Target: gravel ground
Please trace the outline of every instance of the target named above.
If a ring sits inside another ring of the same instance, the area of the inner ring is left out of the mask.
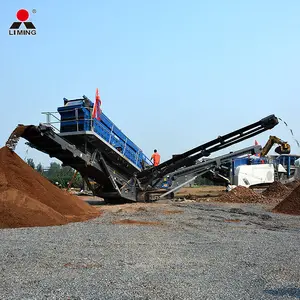
[[[131,209],[127,206],[104,208],[102,217],[82,223],[74,223],[63,226],[19,229],[5,229],[0,231],[1,244],[0,248],[1,266],[0,299],[165,299],[300,299],[300,217],[272,214],[259,205],[236,205],[188,203],[154,204],[135,206]],[[115,221],[127,222],[126,219],[158,222],[154,225],[114,224]]]

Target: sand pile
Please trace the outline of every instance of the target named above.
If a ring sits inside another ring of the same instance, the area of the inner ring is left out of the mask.
[[[241,186],[237,186],[237,187],[231,190],[230,192],[226,193],[217,199],[217,201],[235,203],[262,203],[266,202],[266,198],[263,196],[258,194],[252,190],[248,188]]]
[[[273,212],[284,213],[296,215],[300,215],[300,185],[298,185],[288,196],[273,209]]]
[[[263,196],[268,197],[279,198],[284,197],[291,192],[290,189],[280,182],[279,181],[275,181],[262,193]]]
[[[42,226],[62,225],[75,221],[82,221],[99,215],[99,212],[94,208],[81,200],[75,196],[61,190],[55,186],[28,165],[16,154],[10,151],[7,147],[0,148],[0,227],[5,228],[21,227]]]

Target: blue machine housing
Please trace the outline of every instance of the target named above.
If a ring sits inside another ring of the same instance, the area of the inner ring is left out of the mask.
[[[300,156],[296,155],[278,155],[280,156],[274,155],[276,156],[264,157],[259,157],[255,158],[253,157],[250,159],[246,157],[236,158],[232,161],[232,176],[236,175],[235,174],[235,170],[238,166],[243,165],[252,165],[264,163],[269,164],[267,163],[272,163],[277,165],[280,164],[287,169],[287,177],[289,178],[291,174],[291,167],[295,167],[295,160],[299,158]]]
[[[238,166],[245,165],[254,165],[264,163],[268,163],[268,159],[264,157],[258,157],[256,158],[252,156],[251,158],[245,157],[239,157],[232,160],[232,167],[231,165],[232,171],[232,176],[236,175],[235,174],[235,171]]]
[[[276,156],[275,161],[278,165],[279,164],[283,165],[286,169],[287,171],[287,177],[289,178],[291,175],[291,168],[294,167],[295,167],[295,162],[300,156],[298,155],[281,155],[277,157]]]
[[[91,118],[94,103],[85,97],[82,99],[68,100],[64,98],[64,106],[58,108],[57,110],[60,115],[60,133],[74,132],[91,131],[97,134],[99,138],[104,140],[112,146],[134,164],[137,168],[142,169],[144,165],[152,165],[150,160],[137,145],[130,140],[102,111],[99,120]]]

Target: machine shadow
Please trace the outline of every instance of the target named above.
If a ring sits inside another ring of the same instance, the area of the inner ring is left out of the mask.
[[[283,287],[285,288],[272,289],[264,290],[264,292],[270,295],[277,296],[282,296],[280,297],[288,296],[293,297],[297,299],[300,299],[300,288],[295,288]]]

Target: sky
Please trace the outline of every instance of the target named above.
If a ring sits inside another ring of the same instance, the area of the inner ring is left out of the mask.
[[[61,1],[14,0],[1,2],[0,36],[1,40],[0,54],[1,76],[0,84],[1,98],[1,115],[0,146],[4,145],[11,132],[19,123],[37,125],[46,119],[40,112],[55,111],[63,104],[63,98],[79,98],[84,95],[94,100],[96,87],[100,92],[103,112],[135,143],[150,157],[155,147],[161,155],[162,161],[169,159],[172,154],[177,154],[272,114],[283,119],[293,131],[296,138],[300,140],[299,113],[300,86],[299,81],[300,59],[300,1],[257,0],[247,1],[154,0],[150,1],[131,0],[123,1],[119,0]],[[271,130],[215,154],[220,154],[252,145],[255,139],[263,146],[269,135],[275,135],[290,142],[293,154],[300,154],[300,150],[287,127],[281,123]],[[27,9],[37,31],[36,36],[10,36],[7,31],[16,18],[16,12],[22,8]],[[21,139],[15,152],[24,159],[31,157],[36,161],[48,166],[51,160],[48,156],[30,148]]]

